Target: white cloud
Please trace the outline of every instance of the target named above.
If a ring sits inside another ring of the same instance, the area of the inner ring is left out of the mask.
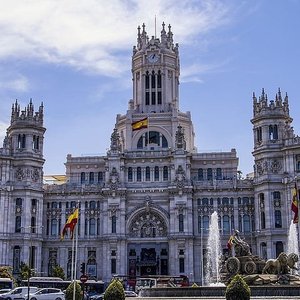
[[[5,73],[0,74],[0,89],[3,90],[10,90],[20,92],[24,92],[28,90],[29,86],[28,80],[24,76],[19,74],[15,74],[11,75],[11,74],[5,72]]]
[[[157,24],[157,33],[160,33],[162,21],[173,24],[173,28],[176,33],[175,41],[187,43],[192,42],[193,37],[198,34],[207,32],[226,23],[232,15],[232,11],[220,0],[198,1],[187,0],[177,1],[175,6],[173,0],[162,1],[158,0],[149,1],[143,0],[112,0],[108,1],[86,0],[45,0],[41,1],[35,0],[20,1],[16,0],[11,0],[1,3],[0,22],[0,59],[20,57],[26,59],[31,58],[52,63],[68,65],[81,70],[117,77],[127,69],[127,63],[124,64],[124,54],[119,52],[132,48],[132,41],[136,39],[136,32],[134,28],[144,22],[149,36],[154,35],[154,18],[156,14]],[[131,58],[126,56],[129,62]]]

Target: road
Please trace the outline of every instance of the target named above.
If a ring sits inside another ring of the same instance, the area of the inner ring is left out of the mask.
[[[186,300],[190,299],[197,300],[226,300],[226,298],[224,297],[200,297],[182,297],[178,298],[170,297],[139,297],[133,299],[154,300]],[[254,300],[300,300],[300,296],[293,296],[289,297],[252,297],[249,299]],[[128,300],[132,300],[133,298],[125,298]]]

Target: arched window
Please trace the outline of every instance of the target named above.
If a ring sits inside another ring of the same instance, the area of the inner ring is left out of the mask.
[[[34,150],[38,150],[39,148],[39,136],[35,135],[33,135],[32,149]]]
[[[250,203],[249,197],[244,197],[242,198],[243,202],[243,205],[249,205]]]
[[[100,218],[97,218],[97,235],[100,235]]]
[[[223,232],[225,233],[229,233],[230,231],[230,219],[228,215],[224,215],[223,218]]]
[[[265,212],[263,211],[261,211],[261,229],[265,229]]]
[[[21,231],[21,216],[16,216],[15,219],[15,231],[16,233],[20,233]]]
[[[81,172],[81,184],[84,184],[85,182],[85,172]]]
[[[269,139],[272,140],[277,140],[278,138],[278,132],[277,125],[270,125],[269,128]]]
[[[112,216],[111,220],[112,224],[112,233],[116,233],[116,216]]]
[[[183,214],[179,214],[178,218],[179,216],[179,232],[184,232],[184,218]]]
[[[92,184],[94,183],[94,172],[90,172],[89,175],[89,183]]]
[[[56,209],[58,206],[57,205],[57,201],[56,203],[55,201],[51,203],[51,207],[52,209]]]
[[[204,179],[203,170],[204,169],[200,168],[198,170],[198,179],[197,177],[198,181],[202,181]]]
[[[98,183],[102,182],[103,180],[103,172],[98,172]]]
[[[157,146],[158,147],[164,148],[168,148],[168,144],[167,140],[165,136],[159,132],[155,131],[150,131],[148,135],[148,132],[143,133],[141,137],[139,139],[137,143],[137,149],[142,149],[148,147],[148,142]],[[149,139],[148,137],[149,135]]]
[[[277,241],[276,244],[276,257],[278,257],[280,253],[284,252],[283,242],[281,241]]]
[[[203,228],[205,231],[203,232],[206,232],[209,228],[209,216],[205,215],[204,217],[203,215]]]
[[[154,173],[154,179],[155,181],[159,181],[159,167],[157,166],[155,166]]]
[[[141,181],[141,176],[142,178],[141,173],[141,167],[137,167],[137,181]]]
[[[16,198],[16,206],[22,206],[22,198]]]
[[[267,260],[267,244],[264,242],[262,242],[261,245],[261,255],[262,259]]]
[[[96,222],[94,218],[91,218],[89,221],[89,235],[96,235]]]
[[[169,167],[165,166],[163,168],[163,180],[166,181],[168,180],[168,168]]]
[[[30,227],[31,229],[31,233],[35,233],[36,231],[36,219],[33,215],[31,218],[31,227]]]
[[[222,169],[221,168],[217,168],[216,173],[216,178],[217,180],[221,180],[222,178]]]
[[[200,233],[201,235],[202,229],[202,222],[201,217],[202,216],[198,215],[198,233]]]
[[[209,205],[209,199],[207,198],[203,198],[202,201],[202,205]]]
[[[279,210],[275,210],[275,228],[282,228],[282,222],[281,211]]]
[[[57,220],[55,219],[51,219],[51,235],[53,236],[57,235]]]
[[[250,216],[248,215],[244,215],[243,218],[243,225],[244,233],[247,233],[251,231],[250,220]]]
[[[208,168],[207,171],[207,180],[212,180],[213,178],[213,173],[211,168]]]
[[[148,165],[146,168],[146,181],[150,181],[150,168]]]
[[[227,197],[223,197],[222,200],[222,204],[225,205],[229,205],[229,198]]]
[[[96,209],[96,202],[94,201],[90,201],[90,209]]]
[[[128,170],[128,181],[131,182],[132,182],[133,178],[133,176],[132,167],[129,167]]]

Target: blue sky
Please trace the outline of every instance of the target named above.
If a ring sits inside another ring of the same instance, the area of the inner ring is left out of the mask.
[[[114,127],[116,115],[125,113],[132,95],[131,78],[131,60],[132,48],[136,43],[138,25],[146,24],[146,31],[150,37],[155,34],[155,15],[157,22],[157,35],[159,35],[162,23],[171,24],[175,42],[179,43],[181,63],[180,92],[180,110],[191,111],[196,135],[196,145],[199,152],[214,151],[229,151],[235,147],[240,160],[239,168],[245,175],[253,170],[252,150],[253,146],[252,127],[250,120],[252,116],[252,93],[259,95],[264,87],[269,99],[274,99],[279,86],[283,94],[288,93],[290,106],[290,111],[296,135],[300,132],[299,108],[300,84],[300,35],[300,0],[197,0],[165,1],[123,0],[82,0],[4,1],[0,3],[0,139],[3,140],[6,129],[9,125],[12,104],[17,98],[23,109],[31,97],[36,109],[43,100],[45,109],[45,126],[47,130],[45,135],[44,154],[46,160],[44,174],[64,174],[66,157],[69,152],[72,156],[91,155],[105,155],[110,143],[110,137]]]

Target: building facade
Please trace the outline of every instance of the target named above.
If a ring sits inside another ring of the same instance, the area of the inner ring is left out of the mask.
[[[238,157],[235,149],[225,152],[198,152],[194,144],[194,130],[190,112],[182,112],[179,108],[179,88],[180,66],[178,45],[174,43],[171,26],[162,25],[160,38],[149,38],[144,26],[138,27],[137,44],[133,47],[132,66],[133,97],[126,113],[117,115],[115,125],[111,137],[110,148],[105,156],[76,157],[67,154],[65,181],[61,184],[43,184],[43,144],[45,129],[43,125],[43,104],[35,113],[32,101],[23,111],[17,101],[12,107],[11,123],[0,151],[0,211],[2,218],[0,225],[0,265],[11,265],[15,274],[19,274],[21,261],[27,263],[40,275],[51,276],[54,266],[61,265],[70,278],[72,241],[67,237],[60,242],[60,233],[68,217],[75,207],[79,207],[77,265],[78,272],[81,262],[85,262],[90,277],[109,281],[114,274],[131,276],[160,275],[187,275],[192,281],[203,282],[210,218],[215,210],[218,214],[222,248],[225,254],[228,239],[233,229],[238,229],[251,247],[253,253],[265,258],[273,258],[286,248],[289,228],[292,217],[291,207],[292,189],[300,174],[300,138],[294,134],[287,95],[282,96],[279,89],[274,100],[268,101],[264,90],[258,98],[253,94],[253,139],[254,175],[243,179],[238,169]]]

